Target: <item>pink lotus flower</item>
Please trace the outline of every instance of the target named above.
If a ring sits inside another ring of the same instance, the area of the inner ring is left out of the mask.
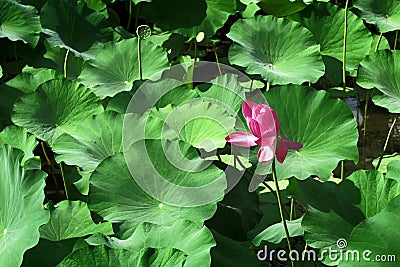
[[[280,122],[274,110],[268,106],[263,104],[257,104],[246,99],[242,106],[242,112],[247,122],[247,124],[252,134],[245,132],[236,132],[229,135],[225,138],[226,141],[236,146],[249,147],[257,145],[261,147],[258,152],[258,160],[261,162],[268,162],[272,160],[275,154],[278,161],[283,164],[289,149],[297,150],[303,147],[301,143],[292,141],[285,137],[280,135]]]

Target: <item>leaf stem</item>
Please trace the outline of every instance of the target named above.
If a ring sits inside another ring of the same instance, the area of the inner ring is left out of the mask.
[[[394,119],[387,135],[385,143],[383,148],[377,165],[375,169],[378,170],[383,158],[385,152],[387,148],[388,143],[392,132],[397,121],[397,116],[396,114]]]
[[[398,31],[399,33],[398,29],[395,34],[394,51],[395,49],[396,51],[398,39]]]
[[[46,151],[46,149],[43,141],[39,143],[41,143],[41,147],[47,163],[50,169],[51,175],[53,179],[53,181],[55,185],[57,195],[59,195],[59,188],[56,177],[55,178],[54,172],[54,168],[48,155]]]
[[[290,240],[290,236],[289,231],[287,226],[286,221],[283,214],[283,210],[282,201],[280,193],[278,181],[276,173],[275,158],[272,163],[272,172],[273,178],[275,185],[276,189],[276,193],[279,207],[280,215],[285,232],[287,242],[290,254],[291,256],[292,249]],[[291,259],[291,266],[294,267],[294,263]]]
[[[132,0],[129,0],[129,13],[127,26],[127,30],[129,33],[130,27],[132,16]]]
[[[347,42],[347,37],[348,21],[347,23],[348,6],[349,0],[346,0],[346,2],[344,12],[344,23],[343,42],[343,46],[342,65],[342,77],[343,87],[343,91],[346,92],[346,60]]]
[[[295,210],[294,202],[295,203],[293,196],[291,199],[291,204],[290,215],[290,219],[289,219],[290,221],[293,220],[293,217]]]
[[[67,62],[70,50],[68,49],[67,49],[64,60],[63,68],[64,72],[64,78],[67,78]]]
[[[364,109],[363,124],[363,163],[365,169],[366,165],[365,167],[366,156],[366,143],[367,125],[367,115],[369,102],[370,96],[370,90],[368,90],[367,93],[366,97],[366,101]]]
[[[378,38],[377,45],[376,43],[375,50],[373,51],[377,52],[379,48],[380,43],[382,39],[383,34],[381,32]]]
[[[221,70],[218,56],[215,45],[213,45],[213,49],[215,56],[216,61],[220,76],[222,76],[222,72]]]
[[[64,169],[63,171],[62,161],[59,165],[63,181],[65,191],[66,199],[69,200],[69,195],[65,180]]]

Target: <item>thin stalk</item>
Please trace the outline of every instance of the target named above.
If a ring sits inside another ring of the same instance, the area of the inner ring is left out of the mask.
[[[349,0],[346,0],[346,2],[344,12],[345,12],[344,16],[344,26],[343,39],[344,43],[343,44],[342,67],[342,77],[343,87],[343,91],[346,92],[346,60],[347,42],[347,34],[348,24],[347,20],[348,6]]]
[[[70,50],[68,49],[67,49],[64,60],[63,68],[64,72],[64,78],[67,78],[67,62]]]
[[[346,2],[344,12],[345,12],[344,16],[344,24],[343,41],[343,45],[342,64],[342,76],[343,92],[346,93],[346,64],[347,58],[346,54],[347,50],[347,40],[348,20],[347,16],[348,12],[348,6],[349,0],[346,0]],[[341,180],[345,179],[344,178],[344,163],[345,162],[341,161]]]
[[[365,169],[366,165],[365,167],[366,154],[366,143],[367,125],[367,115],[369,102],[370,96],[370,90],[368,90],[367,93],[366,97],[366,101],[364,109],[363,124],[363,163]]]
[[[292,249],[290,240],[290,236],[286,222],[286,221],[283,214],[283,210],[282,201],[280,193],[278,181],[276,173],[275,158],[272,163],[272,172],[273,178],[276,188],[276,193],[279,207],[280,215],[285,232],[287,242],[290,254],[291,256]],[[294,263],[291,259],[291,266],[294,267]]]
[[[138,62],[139,76],[141,81],[143,80],[142,73],[142,67],[141,50],[141,39],[139,35],[138,36]]]
[[[395,34],[394,51],[395,49],[396,51],[398,39],[398,31],[399,33],[398,29]]]
[[[343,180],[344,180],[344,162],[342,159],[341,164],[341,170],[340,179]]]
[[[129,33],[130,27],[132,16],[132,0],[129,0],[129,13],[127,26],[127,30]]]
[[[376,167],[376,170],[378,170],[383,158],[385,152],[387,148],[388,143],[392,132],[397,121],[397,116],[396,114],[394,119],[387,135],[385,143],[380,156],[378,163]]]
[[[141,5],[137,5],[136,8],[135,23],[135,29],[137,29],[138,25],[139,16],[140,6]]]
[[[195,49],[194,52],[195,50],[194,55],[194,62],[198,61],[197,60],[197,42],[194,38],[194,45]]]
[[[373,51],[377,52],[379,48],[380,43],[382,39],[383,34],[381,32],[378,38],[377,45],[376,43],[375,50]]]
[[[295,202],[293,196],[291,199],[291,204],[290,215],[290,219],[288,220],[292,221],[293,219],[293,215],[295,211],[295,207],[294,204]]]
[[[53,166],[51,163],[51,161],[46,151],[45,147],[44,142],[41,142],[41,147],[47,163],[51,171],[51,175],[53,179],[54,184],[55,184],[57,196],[59,193],[59,188],[56,177],[55,178]]]
[[[213,45],[213,50],[214,52],[217,65],[220,75],[222,76],[222,72],[220,66],[218,55],[216,49],[215,45],[214,47]]]
[[[268,81],[267,84],[266,91],[269,91],[270,87],[270,83]]]
[[[62,164],[61,162],[59,165],[60,168],[63,181],[64,188],[65,190],[66,199],[69,200],[69,195],[65,180],[65,177]]]

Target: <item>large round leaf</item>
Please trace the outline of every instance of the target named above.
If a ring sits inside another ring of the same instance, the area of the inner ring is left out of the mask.
[[[76,165],[82,168],[86,172],[92,172],[102,160],[117,153],[122,152],[122,137],[123,115],[112,112],[106,112],[99,115],[94,115],[88,118],[81,123],[72,131],[67,134],[62,134],[54,143],[52,147],[55,153],[60,154],[55,158],[59,162],[63,161],[68,164],[72,165]]]
[[[8,0],[0,0],[0,38],[6,37],[12,41],[16,41],[20,40],[31,45],[33,47],[35,47],[39,41],[41,29],[40,19],[35,8],[31,6],[21,5],[18,1]]]
[[[214,187],[222,199],[226,184],[223,172],[213,165],[202,171],[194,172],[180,170],[164,156],[160,140],[146,140],[147,148],[143,149],[141,142],[135,143],[129,152],[134,155],[129,163],[136,169],[133,178],[121,153],[106,159],[99,165],[90,178],[89,203],[89,208],[101,215],[105,219],[114,222],[125,222],[123,229],[132,229],[142,222],[149,222],[159,224],[171,224],[178,219],[185,219],[200,223],[212,216],[216,209],[215,201],[213,203],[195,207],[187,207],[167,204],[167,202],[173,202],[189,196],[182,196],[182,187],[176,186],[174,190],[167,191],[162,187],[157,187],[157,195],[150,196],[137,184],[136,180],[145,178],[149,184],[154,183],[154,172],[159,172],[161,176],[173,184],[188,187],[194,187],[204,185],[215,180]],[[197,153],[190,146],[184,145],[184,155],[190,158],[198,158]],[[154,164],[153,170],[148,167],[146,158],[150,157]],[[204,197],[192,194],[191,198],[200,198]],[[166,200],[163,204],[159,199]]]
[[[159,27],[165,31],[170,31],[178,33],[190,38],[196,37],[200,31],[204,33],[205,38],[209,38],[213,36],[218,29],[222,27],[230,15],[235,13],[236,9],[236,0],[194,0],[190,1],[170,0],[154,0],[150,3],[142,3],[140,7],[140,15],[144,17],[148,20],[156,23]]]
[[[110,43],[104,46],[99,52],[95,59],[88,64],[86,66],[79,77],[84,84],[93,89],[96,95],[102,98],[109,96],[113,96],[122,91],[130,91],[133,86],[133,82],[140,79],[138,63],[138,38],[131,38],[115,43]],[[169,65],[166,52],[160,47],[146,40],[141,40],[141,51],[142,79],[149,79],[158,72],[168,67]]]
[[[306,4],[301,0],[261,0],[257,3],[266,14],[270,14],[279,17],[283,17],[298,12],[302,10],[306,7]]]
[[[92,57],[85,52],[94,44],[113,40],[113,32],[111,28],[109,28],[105,22],[106,18],[100,13],[87,8],[84,1],[68,0],[55,0],[46,2],[41,11],[41,20],[43,27],[43,32],[48,36],[47,41],[53,46],[61,47],[71,51],[77,56],[87,59]]]
[[[57,267],[81,267],[116,266],[132,266],[138,262],[138,258],[140,257],[139,253],[135,253],[131,251],[120,249],[111,249],[104,246],[99,246],[91,247],[87,245],[74,251],[66,257],[63,260]]]
[[[324,74],[324,65],[319,50],[319,45],[316,44],[312,35],[308,30],[302,27],[299,23],[282,18],[276,18],[272,16],[258,16],[250,19],[238,20],[232,27],[227,36],[235,42],[229,50],[229,61],[233,64],[245,67],[248,74],[259,74],[271,84],[284,84],[295,83],[300,84],[307,81],[315,82]]]
[[[188,220],[179,220],[170,226],[157,225],[148,223],[142,223],[131,233],[124,235],[122,240],[113,237],[107,238],[106,245],[118,249],[127,249],[134,252],[138,252],[142,250],[147,250],[151,248],[156,249],[156,252],[151,253],[140,259],[140,261],[149,262],[148,265],[155,266],[209,266],[211,261],[210,252],[211,247],[215,246],[215,242],[211,233],[205,226],[200,226]],[[162,256],[164,256],[164,261],[161,261]],[[174,264],[166,264],[170,263],[174,262]]]
[[[340,160],[344,159],[358,161],[358,152],[357,145],[358,137],[357,124],[349,107],[343,101],[333,98],[325,91],[317,91],[309,87],[295,85],[279,87],[273,88],[264,94],[270,106],[276,111],[281,124],[281,134],[292,140],[302,143],[303,147],[299,151],[290,150],[283,164],[277,164],[277,171],[279,180],[294,176],[299,179],[305,179],[312,175],[317,175],[320,179],[324,180],[328,179]]]
[[[45,180],[46,174],[39,170],[26,170],[21,166],[24,153],[17,149],[12,148],[8,145],[0,145],[0,243],[0,266],[20,266],[22,262],[24,252],[38,243],[39,239],[39,227],[49,221],[49,213],[43,208],[44,195],[43,191],[45,184]]]
[[[81,237],[92,234],[99,233],[109,235],[114,234],[111,223],[108,222],[96,224],[92,221],[91,215],[86,203],[79,201],[63,201],[54,206],[49,205],[50,209],[50,219],[48,223],[40,227],[40,233],[41,237],[52,241],[59,241],[72,238]]]
[[[367,257],[360,257],[360,261],[345,261],[338,265],[340,266],[355,267],[371,266],[376,267],[385,266],[398,267],[398,262],[396,263],[400,256],[400,234],[398,230],[398,222],[400,219],[400,195],[392,200],[382,212],[366,220],[358,225],[352,232],[348,241],[349,245],[346,249],[354,251],[357,250],[359,254]],[[361,254],[368,250],[372,253],[366,254]]]
[[[376,88],[383,94],[373,95],[373,102],[377,105],[387,108],[391,113],[400,113],[400,51],[383,50],[372,54],[362,61],[359,68],[359,72],[357,78],[357,84],[368,89]]]
[[[391,31],[400,29],[400,1],[396,0],[353,0],[353,6],[360,10],[360,16],[369,23],[374,24],[378,27],[379,31],[383,33]]]
[[[179,139],[188,143],[197,148],[202,148],[209,151],[224,147],[226,143],[225,138],[229,133],[233,132],[236,120],[223,108],[215,104],[199,99],[195,99],[175,108],[168,116],[165,121],[167,131],[171,130],[173,133],[164,134],[170,138],[175,134]]]
[[[387,249],[387,244],[385,240],[374,246],[375,243],[367,243],[359,238],[362,231],[376,231],[374,234],[381,236],[383,235],[382,229],[388,228],[391,232],[394,226],[391,222],[387,220],[388,214],[384,215],[391,204],[400,194],[400,187],[398,182],[383,176],[380,172],[372,170],[367,171],[361,170],[354,173],[345,180],[333,188],[337,199],[333,202],[329,195],[323,192],[315,194],[318,190],[306,188],[300,189],[311,201],[314,208],[309,208],[303,220],[302,225],[306,233],[305,236],[308,244],[312,247],[327,250],[329,247],[338,250],[337,243],[338,239],[345,239],[348,244],[348,249],[352,248],[362,253],[365,248],[365,244],[371,245],[370,250],[376,249],[375,254]],[[324,263],[337,265],[340,260],[338,257],[336,260],[326,257]],[[364,220],[359,216],[360,212],[364,216]],[[375,218],[381,222],[375,223]],[[388,254],[392,251],[385,251]]]
[[[36,135],[40,138],[51,143],[63,132],[67,132],[84,119],[92,115],[100,113],[103,109],[96,96],[88,89],[82,85],[72,81],[64,79],[57,79],[48,81],[42,84],[35,92],[24,95],[14,104],[14,110],[12,116],[12,120],[16,125],[27,128],[28,131]]]
[[[179,220],[171,226],[164,226],[147,223],[140,224],[128,238],[123,240],[106,237],[101,239],[93,237],[86,240],[89,244],[96,246],[90,248],[86,246],[77,250],[69,255],[59,266],[77,266],[94,267],[99,266],[99,262],[103,263],[106,262],[106,266],[134,266],[167,267],[184,266],[189,267],[206,266],[210,266],[210,248],[215,245],[212,235],[208,229],[188,221]]]
[[[293,19],[299,22],[305,27],[310,30],[314,36],[317,43],[320,44],[320,51],[323,56],[329,56],[342,61],[343,55],[343,42],[344,38],[343,34],[344,30],[345,13],[344,9],[332,4],[318,3],[320,4],[311,5],[299,14],[292,16]],[[351,12],[348,12],[347,17],[347,36],[346,59],[346,70],[352,73],[354,73],[362,59],[369,53],[370,47],[373,39],[371,34],[364,25],[363,21]]]
[[[38,143],[35,136],[29,135],[26,129],[21,127],[13,126],[9,126],[3,130],[0,134],[0,144],[7,144],[15,148],[19,149],[23,151],[25,155],[22,162],[26,162],[29,159],[33,158],[34,156],[33,152],[36,147]]]

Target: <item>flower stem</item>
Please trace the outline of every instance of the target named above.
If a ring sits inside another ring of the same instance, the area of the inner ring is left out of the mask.
[[[291,247],[290,236],[289,231],[287,226],[286,221],[283,214],[283,210],[282,201],[280,193],[278,181],[276,173],[275,158],[272,163],[272,172],[273,178],[275,185],[276,189],[276,193],[279,207],[280,215],[285,232],[287,242],[290,254],[291,255],[292,248]],[[291,259],[291,265],[292,267],[294,266],[294,262]]]
[[[388,142],[390,138],[390,137],[395,125],[396,125],[397,119],[397,114],[393,120],[392,124],[387,135],[385,143],[379,159],[378,163],[376,167],[376,170],[378,170],[383,158],[385,152],[387,148]]]

